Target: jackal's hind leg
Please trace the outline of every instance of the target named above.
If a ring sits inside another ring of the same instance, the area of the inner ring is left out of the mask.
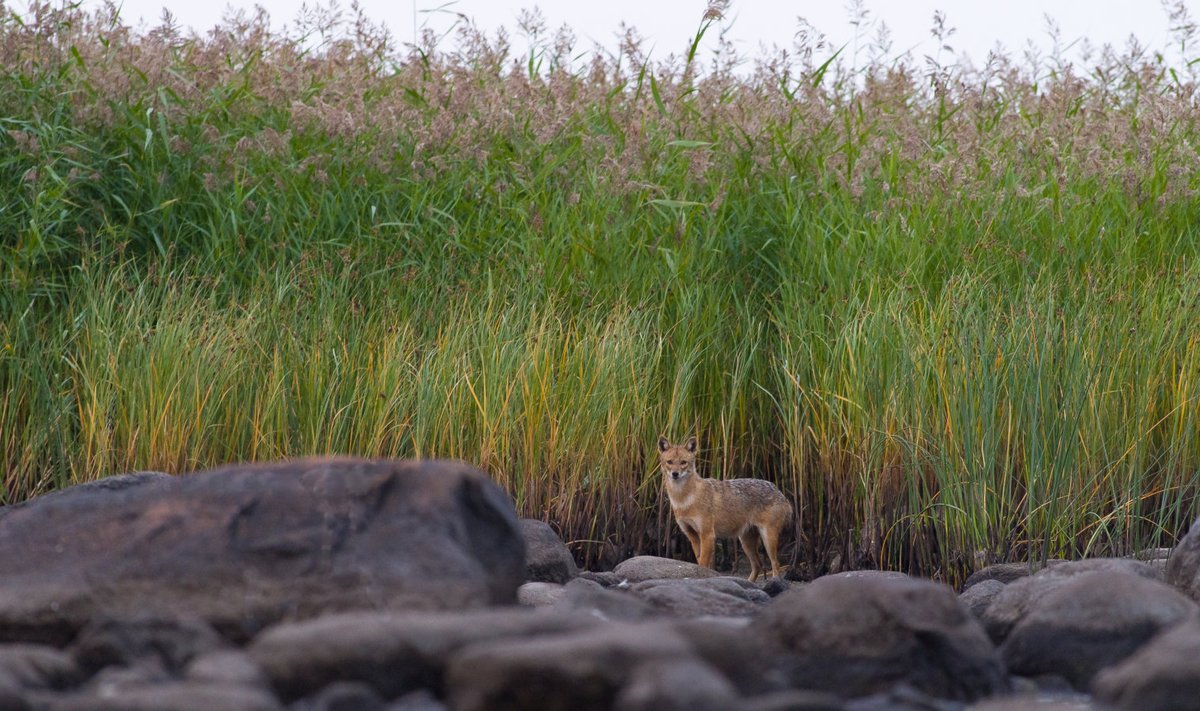
[[[758,550],[760,542],[760,535],[757,529],[751,526],[746,529],[739,537],[741,545],[750,562],[751,570],[748,579],[752,582],[756,580],[762,572],[761,561]]]
[[[771,576],[778,577],[782,575],[783,571],[779,562],[777,549],[781,532],[781,528],[769,526],[764,526],[759,528],[759,532],[761,535],[772,567]]]

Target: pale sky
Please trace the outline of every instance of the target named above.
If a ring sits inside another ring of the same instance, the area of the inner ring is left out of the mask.
[[[1049,49],[1046,14],[1058,22],[1065,45],[1086,38],[1095,46],[1109,43],[1121,49],[1132,34],[1149,47],[1165,50],[1169,59],[1178,60],[1177,46],[1171,39],[1168,17],[1159,0],[862,0],[870,15],[858,34],[863,62],[878,21],[886,23],[892,35],[892,56],[908,50],[917,62],[938,49],[929,36],[934,11],[941,9],[956,32],[949,40],[954,49],[980,65],[988,52],[1000,42],[1010,56],[1019,57],[1031,39],[1043,50]],[[389,27],[398,43],[411,42],[415,27],[427,26],[440,32],[453,24],[456,12],[473,18],[480,27],[490,29],[506,26],[514,36],[519,10],[536,6],[542,11],[551,32],[566,22],[580,39],[576,48],[590,50],[596,43],[612,49],[621,21],[636,27],[656,56],[685,51],[707,4],[705,0],[543,0],[539,3],[516,0],[359,0],[368,17]],[[845,0],[734,0],[728,14],[733,23],[728,35],[743,55],[756,55],[759,45],[790,47],[801,16],[827,35],[832,46],[848,45],[842,57],[850,58],[856,36]],[[261,0],[257,3],[216,0],[117,0],[126,21],[136,25],[139,18],[156,25],[165,5],[183,25],[202,32],[218,22],[226,8],[264,6],[277,26],[294,21],[303,3],[299,0]],[[1184,5],[1200,19],[1200,0],[1185,0]],[[99,6],[99,0],[85,0],[84,7]],[[1187,57],[1200,56],[1200,46]]]

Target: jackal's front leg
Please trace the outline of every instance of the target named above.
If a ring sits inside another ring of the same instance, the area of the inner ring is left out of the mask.
[[[715,530],[708,530],[700,532],[700,551],[697,560],[700,565],[708,568],[713,569],[714,565],[715,549]]]
[[[697,562],[700,560],[702,548],[701,545],[701,538],[697,530],[691,526],[686,524],[680,523],[680,527],[688,539]]]

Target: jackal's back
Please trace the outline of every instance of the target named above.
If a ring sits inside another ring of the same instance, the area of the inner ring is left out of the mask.
[[[722,481],[710,479],[706,480],[712,489],[713,497],[712,512],[716,520],[716,528],[724,535],[736,535],[747,526],[766,524],[782,527],[791,519],[792,509],[786,498],[778,488],[767,480],[742,478]]]

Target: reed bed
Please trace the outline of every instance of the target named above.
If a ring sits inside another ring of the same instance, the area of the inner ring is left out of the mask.
[[[990,59],[983,68],[888,56],[886,45],[852,57],[804,31],[790,49],[741,59],[721,39],[724,4],[711,4],[690,44],[662,60],[647,57],[632,29],[616,54],[581,52],[569,30],[549,33],[534,13],[521,22],[529,53],[465,24],[456,39],[400,48],[367,18],[326,6],[275,32],[264,15],[236,15],[203,37],[184,33],[170,23],[135,31],[111,7],[87,14],[73,5],[43,4],[20,16],[0,2],[0,501],[11,503],[68,484],[141,468],[183,472],[226,462],[327,454],[461,458],[485,468],[513,497],[521,514],[551,520],[585,565],[600,566],[637,552],[686,555],[660,495],[653,446],[658,436],[699,435],[709,475],[772,478],[798,505],[793,562],[811,571],[883,565],[956,580],[985,561],[1129,553],[1174,541],[1194,517],[1200,459],[1200,257],[1195,66],[1188,61],[1194,29],[1180,5],[1169,7],[1177,48],[1097,48],[1079,67],[1058,56]]]

